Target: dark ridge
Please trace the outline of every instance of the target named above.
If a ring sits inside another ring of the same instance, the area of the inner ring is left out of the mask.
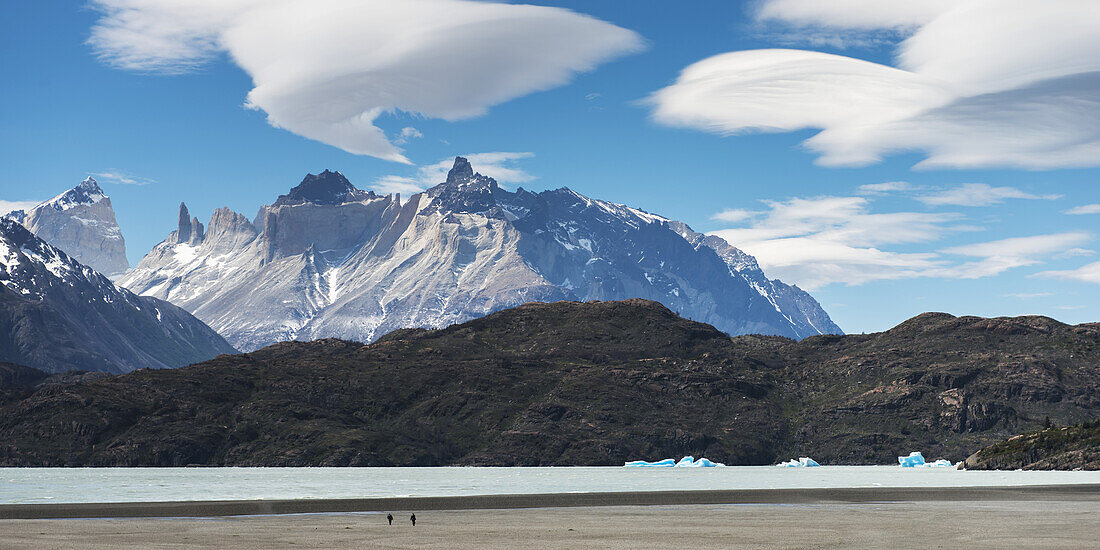
[[[625,461],[695,455],[734,465],[767,464],[808,455],[825,464],[896,464],[896,457],[919,449],[928,458],[962,459],[985,446],[1050,422],[1064,426],[1100,417],[1100,333],[1084,325],[1074,327],[1027,318],[982,320],[936,314],[919,316],[890,331],[875,334],[810,338],[802,341],[763,336],[728,337],[711,326],[682,319],[655,301],[532,303],[440,330],[407,329],[393,332],[371,346],[334,339],[276,344],[249,354],[228,355],[178,370],[147,370],[66,384],[61,392],[42,386],[0,408],[0,466],[126,466],[237,465],[241,466],[620,465]],[[1009,320],[1027,328],[1039,323],[1045,330],[997,330]]]

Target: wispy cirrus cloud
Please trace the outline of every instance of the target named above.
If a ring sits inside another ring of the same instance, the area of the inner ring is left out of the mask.
[[[408,126],[410,127],[404,127],[398,134],[392,142],[396,145],[404,145],[414,139],[418,139],[423,137],[423,135],[419,130],[414,127]]]
[[[893,181],[871,184],[866,184],[859,186],[857,192],[864,195],[874,195],[885,194],[909,191],[917,188],[910,183],[902,181]]]
[[[1100,32],[1100,4],[1092,0],[930,0],[922,3],[897,0],[766,0],[761,6],[757,18],[770,24],[785,23],[801,29],[858,31],[887,30],[898,33],[897,56],[893,66],[807,50],[775,49],[731,52],[708,58],[687,67],[673,84],[650,95],[653,119],[661,124],[694,128],[723,135],[815,129],[820,131],[803,144],[826,166],[855,166],[872,164],[891,154],[915,150],[927,157],[916,166],[966,168],[1004,166],[1036,169],[1100,165]]]
[[[935,245],[948,237],[982,230],[967,223],[967,217],[957,212],[876,211],[873,199],[867,196],[824,196],[763,202],[764,208],[759,211],[732,209],[716,213],[712,218],[736,226],[711,232],[754,256],[769,274],[810,289],[836,284],[858,285],[878,280],[921,278],[972,279],[996,276],[1006,271],[1089,252],[1079,246],[1094,239],[1091,233],[1080,231],[1001,239],[947,247]]]
[[[1036,277],[1078,281],[1091,283],[1100,284],[1100,262],[1094,262],[1072,270],[1054,270],[1041,272],[1034,275]]]
[[[1010,269],[1039,264],[1044,259],[1091,240],[1093,236],[1084,232],[1068,232],[1062,233],[1010,238],[946,248],[941,250],[941,254],[979,258],[975,261],[968,261],[933,273],[934,275],[962,279],[975,279],[997,275]]]
[[[135,176],[130,175],[118,170],[109,170],[107,171],[90,173],[97,181],[101,182],[126,185],[135,185],[140,186],[152,183],[157,183],[154,179]]]
[[[397,112],[452,121],[484,115],[490,107],[530,93],[567,84],[575,74],[591,70],[611,59],[643,49],[643,39],[631,31],[567,9],[521,4],[451,0],[92,0],[91,5],[101,13],[87,42],[102,61],[117,68],[139,72],[180,73],[192,71],[223,55],[246,71],[254,82],[244,105],[265,112],[270,125],[355,153],[409,164],[401,148],[375,122],[386,113]]]
[[[999,204],[1008,199],[1043,200],[1056,200],[1063,197],[1059,194],[1037,195],[1011,187],[1004,186],[996,187],[981,183],[967,183],[956,187],[938,191],[915,197],[920,201],[929,205],[946,205],[979,207]]]
[[[1071,215],[1083,215],[1100,214],[1100,204],[1086,204],[1069,209],[1064,213]]]
[[[948,234],[967,229],[956,226],[963,216],[953,213],[907,212],[873,213],[871,200],[863,196],[849,197],[826,196],[763,202],[765,209],[755,215],[726,220],[743,226],[711,232],[756,257],[760,265],[770,274],[812,290],[834,283],[856,285],[878,280],[916,277],[931,270],[946,267],[947,263],[933,252],[904,252],[888,249],[893,245],[934,242]]]

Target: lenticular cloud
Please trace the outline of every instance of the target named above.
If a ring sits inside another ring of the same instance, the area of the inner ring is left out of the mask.
[[[637,33],[561,8],[448,0],[94,0],[102,14],[88,42],[103,61],[123,69],[145,72],[177,73],[190,71],[225,53],[251,76],[254,84],[245,105],[266,112],[270,124],[350,152],[408,163],[401,151],[374,122],[386,112],[401,111],[425,117],[456,120],[482,115],[492,106],[526,94],[564,84],[577,72],[590,70],[603,61],[641,49],[643,43]]]
[[[799,26],[847,30],[890,29],[907,37],[899,43],[895,67],[848,57],[801,50],[754,50],[728,53],[705,59],[685,69],[676,82],[650,96],[654,120],[669,125],[690,127],[722,134],[819,129],[805,144],[824,165],[845,166],[873,164],[890,153],[920,151],[927,156],[920,167],[965,167],[1010,166],[1028,168],[1051,168],[1100,165],[1100,18],[1100,3],[1093,0],[956,0],[921,3],[908,0],[840,0],[831,3],[806,0],[771,0],[762,5],[759,17]]]

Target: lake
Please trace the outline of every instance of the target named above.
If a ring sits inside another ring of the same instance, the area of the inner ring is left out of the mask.
[[[0,468],[0,504],[23,503],[130,502],[218,500],[356,498],[414,496],[466,496],[470,495],[694,490],[862,487],[950,487],[1042,485],[1100,483],[1100,472],[997,471],[960,471],[953,469],[912,469],[895,466],[826,466],[815,468],[782,468],[771,466],[712,468],[653,468],[591,467],[489,468],[478,467],[394,468]]]

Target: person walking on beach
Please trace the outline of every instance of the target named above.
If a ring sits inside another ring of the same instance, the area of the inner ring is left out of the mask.
[[[388,514],[387,516],[387,520],[389,525],[392,525],[393,520],[393,516],[392,514]]]
[[[415,514],[412,514],[410,518],[412,525],[415,526],[416,522],[416,518]]]

